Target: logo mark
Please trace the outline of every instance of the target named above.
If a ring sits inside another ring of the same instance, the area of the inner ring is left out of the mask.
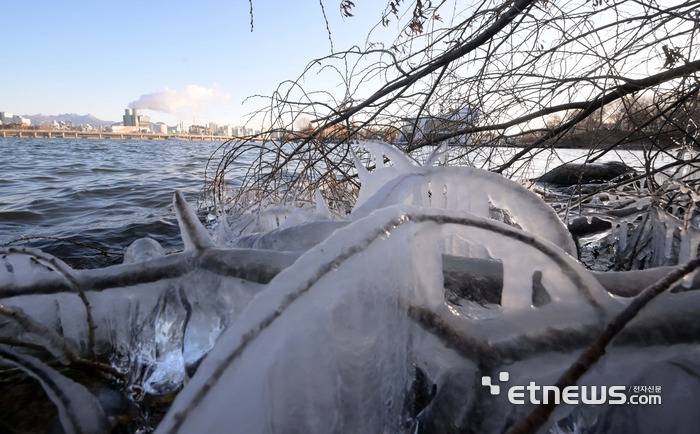
[[[500,385],[496,384],[496,385],[492,384],[490,376],[482,376],[482,380],[481,382],[482,386],[489,387],[491,395],[500,395]],[[509,373],[504,371],[499,373],[498,379],[501,383],[509,381]]]
[[[509,386],[501,384],[509,382],[510,376],[508,372],[503,371],[498,374],[497,382],[493,384],[491,376],[481,376],[481,386],[488,387],[491,396],[497,396],[501,394],[501,386],[505,386],[507,398],[510,403],[515,405],[561,403],[576,405],[580,403],[592,405],[609,404],[617,405],[621,404],[642,405],[660,405],[662,401],[661,393],[662,385],[637,385],[628,387],[623,385],[572,385],[561,388],[555,385],[539,385],[534,381],[530,381],[528,385],[515,385]]]

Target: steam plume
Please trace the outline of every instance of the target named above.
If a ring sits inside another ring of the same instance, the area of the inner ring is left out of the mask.
[[[129,108],[142,109],[147,109],[174,114],[178,114],[195,113],[212,104],[225,101],[229,99],[229,95],[222,92],[218,89],[191,84],[186,86],[180,90],[166,89],[162,91],[153,93],[145,94],[129,104]]]

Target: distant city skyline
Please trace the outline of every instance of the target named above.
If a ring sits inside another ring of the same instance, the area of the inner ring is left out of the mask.
[[[4,48],[3,78],[0,82],[0,110],[24,115],[73,113],[93,115],[99,119],[118,122],[129,104],[156,96],[164,97],[168,103],[154,105],[159,111],[138,107],[154,120],[169,124],[214,122],[235,125],[244,124],[244,115],[256,106],[241,106],[242,100],[253,94],[270,94],[278,82],[296,76],[310,60],[330,53],[328,36],[318,3],[314,0],[254,2],[254,32],[250,32],[249,2],[240,0],[204,0],[200,2],[166,1],[139,2],[131,0],[110,3],[79,0],[61,3],[48,0],[32,2],[32,8],[18,1],[2,4],[4,35],[15,42]],[[378,20],[381,13],[379,5],[360,5],[355,10],[356,17],[343,19],[337,7],[326,7],[336,49],[348,47],[364,39],[364,35]],[[30,18],[32,26],[25,25]]]

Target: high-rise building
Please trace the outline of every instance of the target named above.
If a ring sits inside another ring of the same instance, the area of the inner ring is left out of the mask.
[[[146,115],[139,115],[137,109],[132,109],[126,108],[123,117],[123,125],[131,127],[140,127],[144,129],[149,129],[150,125],[150,117]]]

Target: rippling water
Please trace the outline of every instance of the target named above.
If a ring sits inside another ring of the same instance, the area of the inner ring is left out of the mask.
[[[190,201],[195,202],[202,188],[206,161],[219,144],[215,142],[170,140],[166,141],[126,140],[0,139],[0,245],[12,242],[21,237],[51,237],[60,239],[35,239],[17,244],[40,248],[61,258],[76,267],[92,267],[120,262],[123,250],[135,239],[148,236],[158,240],[169,252],[182,248],[171,202],[174,190],[181,190]],[[95,248],[110,252],[106,256]]]

